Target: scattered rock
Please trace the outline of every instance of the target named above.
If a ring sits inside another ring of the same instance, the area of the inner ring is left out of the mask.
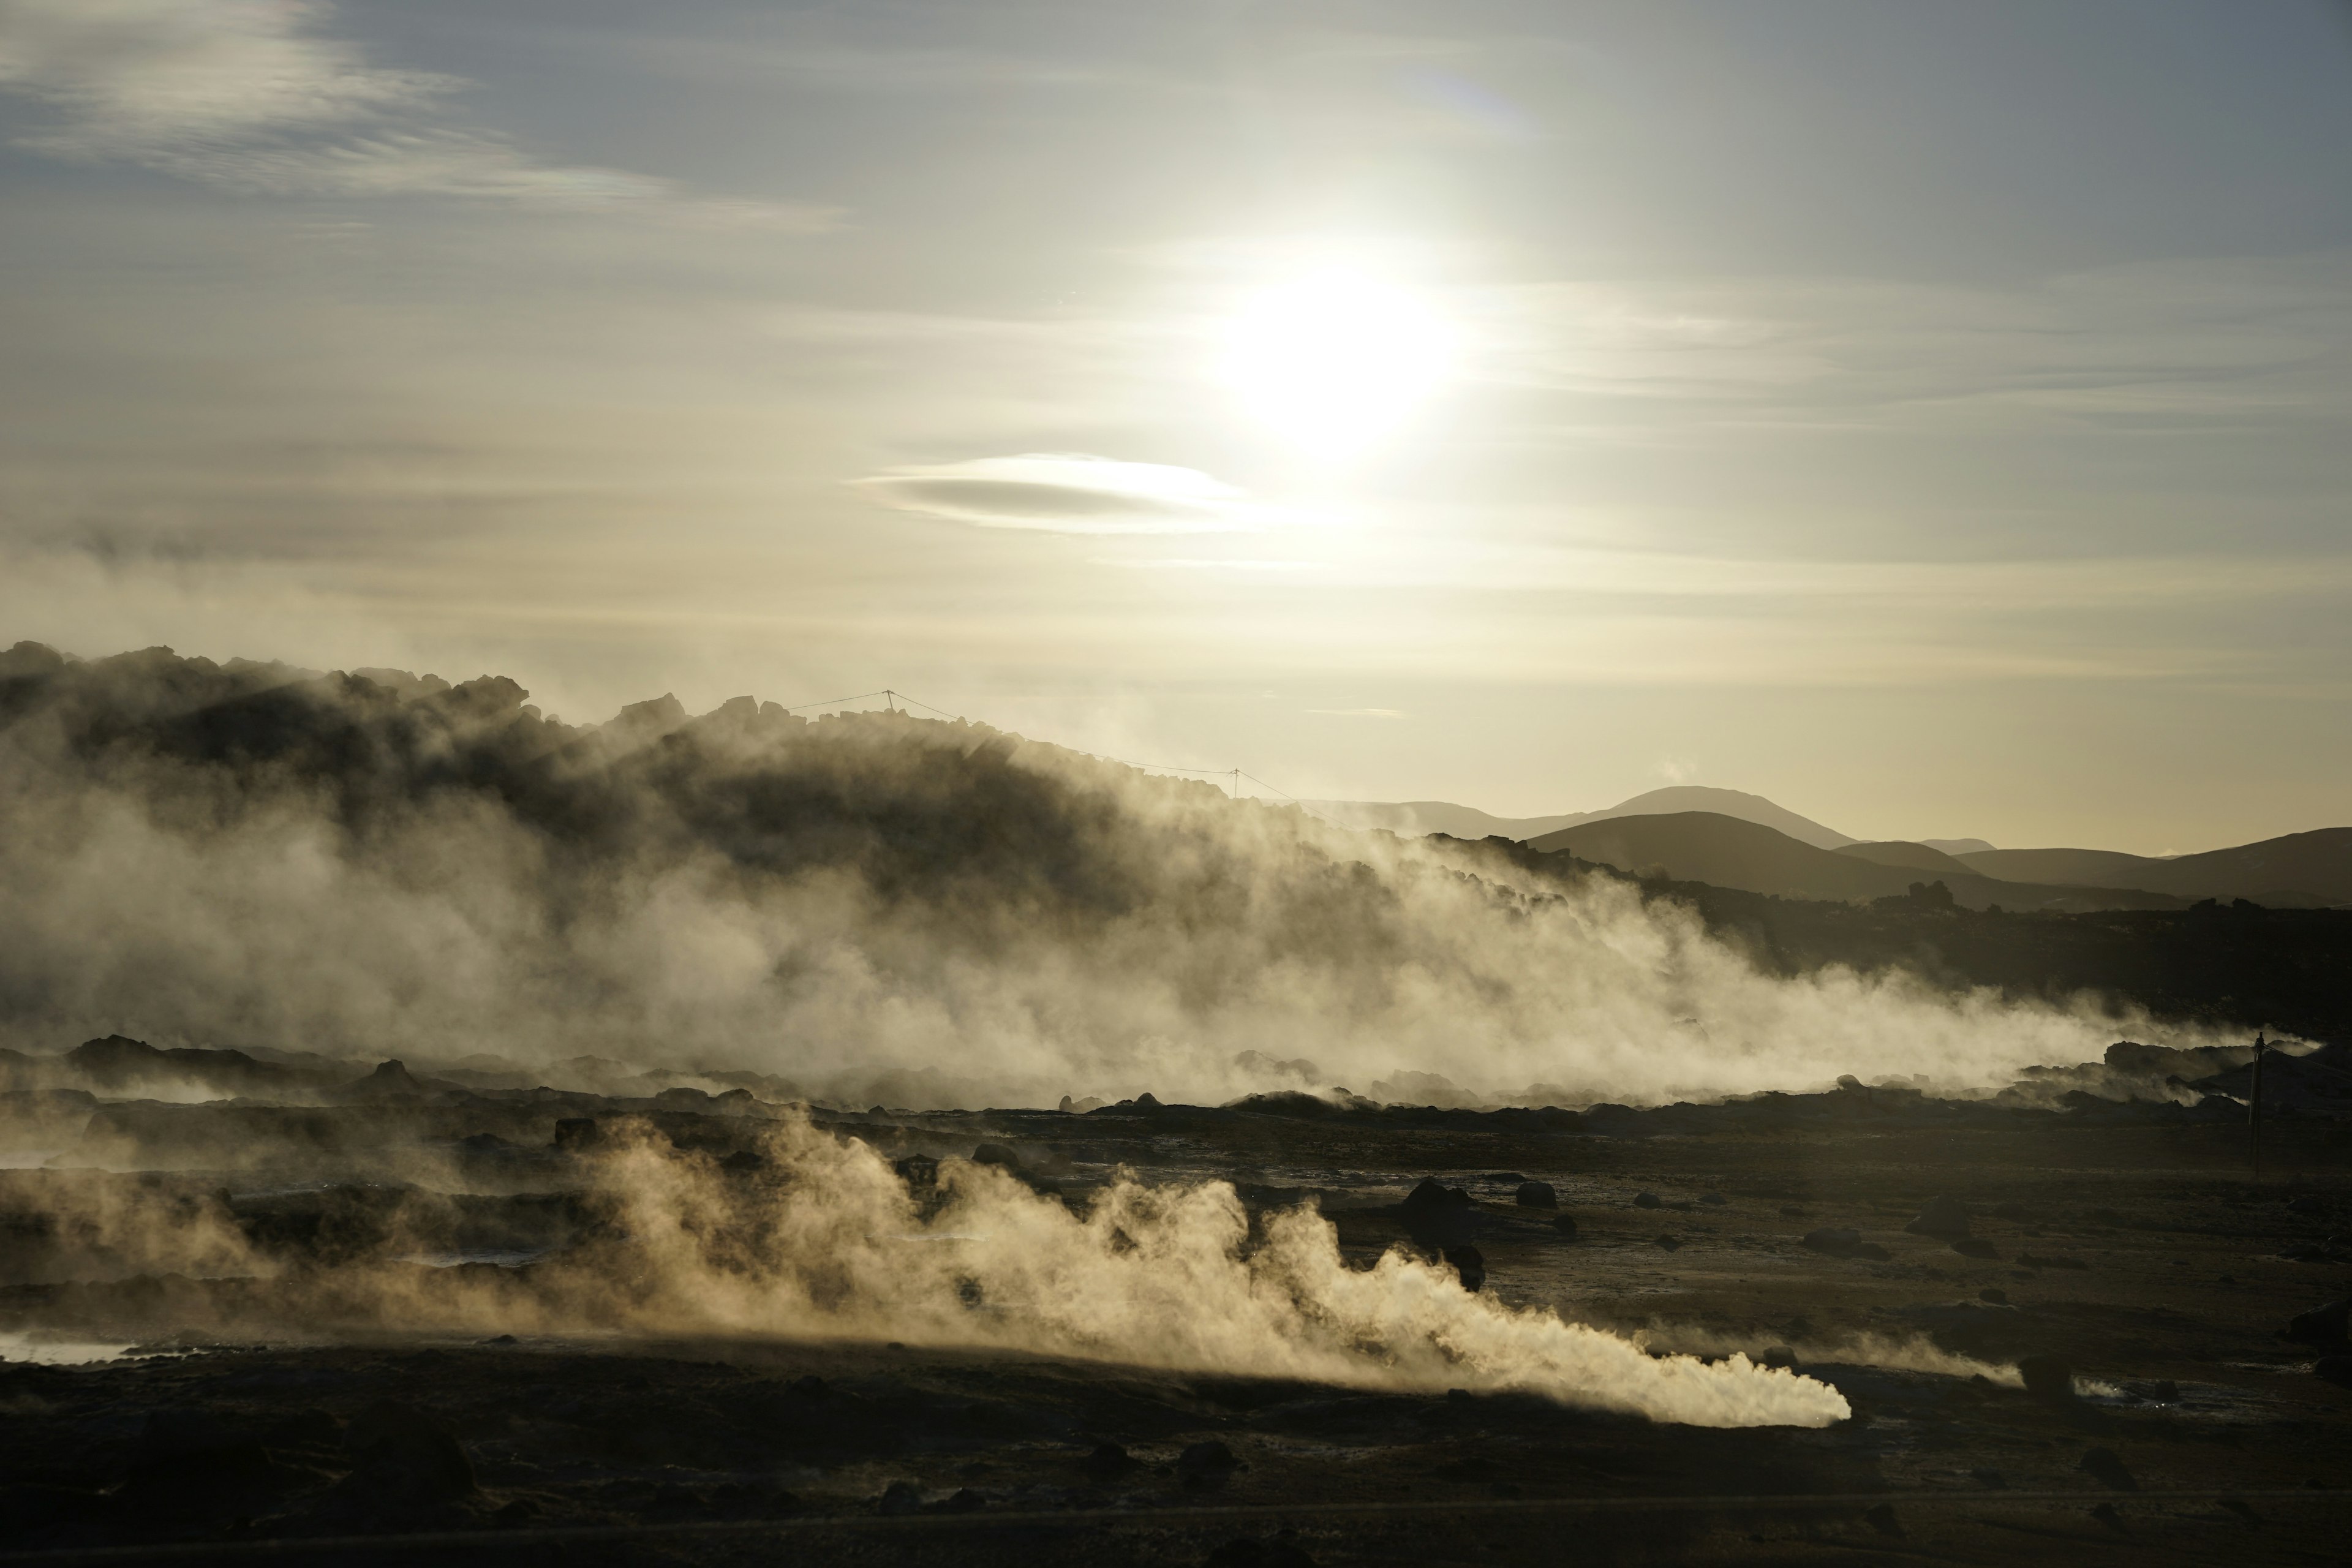
[[[1966,1208],[1958,1199],[1948,1196],[1938,1196],[1929,1200],[1923,1207],[1919,1215],[1905,1227],[1907,1233],[1951,1238],[1964,1237],[1969,1235],[1969,1219]]]
[[[1522,1173],[1507,1171],[1486,1173],[1481,1179],[1495,1184],[1506,1184],[1524,1183],[1528,1180]]]
[[[1551,1223],[1554,1229],[1566,1238],[1573,1239],[1579,1235],[1578,1223],[1572,1215],[1562,1214],[1555,1217]]]
[[[1950,1244],[1951,1250],[1961,1255],[1980,1259],[1997,1259],[1999,1256],[1992,1243],[1984,1237],[1962,1237],[1953,1240]]]
[[[1703,1194],[1699,1200],[1700,1204],[1713,1206],[1724,1206],[1728,1201],[1719,1193],[1711,1192]]]
[[[2313,1370],[2315,1375],[2324,1381],[2352,1389],[2352,1355],[2338,1354],[2320,1357],[2315,1363]]]
[[[2074,1398],[2072,1366],[2062,1358],[2050,1355],[2030,1355],[2020,1360],[2019,1370],[2027,1393],[2036,1398],[2055,1402],[2068,1402]]]
[[[2352,1321],[2352,1299],[2330,1302],[2297,1314],[2289,1321],[2286,1331],[2288,1337],[2302,1342],[2326,1345],[2346,1342],[2348,1321]]]
[[[977,1146],[971,1157],[972,1162],[977,1164],[994,1166],[1017,1173],[1021,1166],[1021,1162],[1013,1149],[1000,1143],[985,1142]]]
[[[1986,1287],[1979,1291],[1979,1300],[1995,1305],[2006,1305],[2010,1302],[2005,1289],[1998,1287]]]
[[[1454,1268],[1465,1289],[1475,1292],[1482,1288],[1486,1276],[1484,1258],[1479,1249],[1473,1246],[1465,1245],[1447,1249],[1444,1255],[1446,1262]]]
[[[1901,1538],[1904,1532],[1892,1505],[1882,1503],[1865,1510],[1864,1518],[1879,1534],[1892,1538]]]
[[[1662,1201],[1656,1194],[1647,1192],[1640,1192],[1635,1194],[1632,1201],[1633,1205],[1637,1207],[1654,1209],[1662,1206]]]
[[[1552,1184],[1540,1181],[1529,1180],[1523,1183],[1516,1189],[1515,1201],[1517,1206],[1555,1210],[1558,1206],[1557,1195]]]
[[[1678,1237],[1666,1234],[1661,1234],[1654,1238],[1654,1245],[1661,1248],[1670,1251],[1677,1250],[1684,1244]]]
[[[887,1517],[906,1517],[920,1511],[923,1500],[921,1489],[914,1483],[904,1479],[891,1481],[875,1501],[875,1512]]]
[[[1463,1188],[1444,1186],[1433,1178],[1423,1178],[1402,1201],[1403,1206],[1414,1208],[1463,1208],[1472,1206],[1475,1200]]]
[[[1187,1446],[1179,1455],[1175,1468],[1184,1485],[1196,1488],[1220,1484],[1239,1468],[1239,1462],[1228,1446],[1221,1440],[1211,1439]]]
[[[2019,1266],[2028,1269],[2063,1269],[2087,1270],[2088,1264],[2080,1259],[2062,1255],[2038,1255],[2021,1252],[2015,1260]]]
[[[1139,1465],[1121,1444],[1106,1441],[1097,1444],[1081,1462],[1081,1467],[1097,1480],[1107,1481]]]
[[[2113,1489],[2123,1491],[2137,1491],[2138,1482],[2115,1451],[2104,1447],[2094,1447],[2083,1455],[2078,1468]]]

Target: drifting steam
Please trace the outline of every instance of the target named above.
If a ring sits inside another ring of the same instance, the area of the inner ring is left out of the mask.
[[[486,1051],[529,1066],[591,1054],[679,1070],[729,1065],[776,1075],[806,1096],[901,1104],[1052,1103],[1062,1094],[1218,1100],[1271,1087],[1590,1104],[1812,1087],[1855,1069],[1981,1085],[2038,1062],[2090,1060],[2125,1019],[1834,970],[1792,980],[1767,976],[1685,914],[1612,878],[1522,867],[1475,847],[1360,834],[971,724],[871,714],[806,722],[747,697],[696,720],[666,698],[590,729],[543,720],[514,682],[489,677],[456,687],[389,670],[328,676],[149,651],[80,665],[25,644],[0,664],[0,792],[14,828],[0,847],[0,1041],[30,1050],[111,1031],[152,1040],[451,1061]]]

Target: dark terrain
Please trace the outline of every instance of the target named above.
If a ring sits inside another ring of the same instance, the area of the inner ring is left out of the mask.
[[[0,1552],[351,1561],[1297,1563],[1762,1561],[2337,1561],[2352,1481],[2352,1352],[2339,1303],[2352,1291],[2352,911],[2225,906],[2077,913],[1963,910],[1934,889],[1820,903],[1633,876],[1507,841],[1397,847],[971,724],[872,714],[814,723],[744,698],[697,719],[663,699],[593,728],[541,717],[518,685],[136,655],[80,664],[25,645],[0,662]],[[1767,978],[1847,967],[2207,1026],[2194,1047],[2129,1042],[1945,1099],[1859,1060],[1836,1089],[1643,1107],[1591,1102],[1477,1110],[1373,1103],[1295,1054],[1308,1023],[1339,1049],[1395,1026],[1403,971],[1448,1008],[1433,1068],[1476,1078],[1483,1047],[1579,1000],[1523,966],[1530,952],[1601,994],[1676,963],[1683,930],[1735,944]],[[1148,981],[1189,1037],[1223,1039],[1270,1088],[1209,1108],[1134,1099],[1042,1110],[926,1110],[957,1048],[854,1097],[800,1068],[856,1008],[780,1025],[839,955],[808,935],[851,944],[885,998],[1023,1004],[1039,1029],[1158,1061],[1124,994]],[[641,961],[666,928],[647,909],[759,948],[737,1013]],[[1627,1412],[1673,1380],[1845,1410],[1821,1425],[1688,1426]],[[1511,1349],[1579,1340],[1543,1313],[1608,1331],[1609,1387]],[[1328,1278],[1261,1271],[1307,1207],[1332,1222]],[[2262,1173],[2248,1139],[2256,1030],[2297,1037],[2263,1063]],[[1244,1333],[1259,1308],[1294,1340]],[[1279,1012],[1304,987],[1328,1016]]]
[[[1080,1209],[1122,1164],[1153,1184],[1233,1181],[1253,1211],[1318,1203],[1359,1268],[1385,1249],[1476,1247],[1488,1294],[1646,1336],[1654,1352],[1783,1354],[1847,1394],[1854,1416],[1825,1429],[1683,1427],[1520,1394],[1392,1393],[937,1344],[606,1331],[499,1331],[483,1301],[527,1326],[535,1295],[561,1296],[566,1257],[618,1259],[591,1142],[646,1118],[676,1157],[749,1164],[778,1109],[747,1096],[399,1093],[345,1107],[106,1107],[47,1169],[7,1173],[11,1265],[0,1320],[23,1355],[133,1348],[117,1360],[0,1370],[7,1538],[12,1548],[335,1539],[316,1560],[344,1561],[353,1536],[480,1531],[486,1553],[635,1563],[757,1561],[1276,1563],[1553,1562],[1566,1529],[1598,1560],[2329,1561],[2340,1545],[2352,1418],[2343,1345],[2286,1337],[2288,1319],[2352,1289],[2352,1126],[2319,1103],[2272,1121],[2265,1178],[2249,1179],[2243,1111],[2217,1098],[2194,1108],[2077,1095],[2065,1110],[1958,1103],[1859,1088],[1718,1106],[1486,1112],[1339,1108],[1301,1095],[1214,1110],[1127,1103],[1089,1112],[816,1112],[822,1130],[903,1158],[982,1155]],[[151,1271],[105,1215],[133,1205],[212,1212],[268,1263],[264,1272]],[[1905,1229],[1934,1197],[1965,1204],[1966,1238]],[[420,1149],[454,1156],[433,1184],[369,1178]],[[464,1546],[386,1542],[383,1560],[440,1560]],[[1557,1209],[1517,1201],[1526,1180],[1549,1184]],[[72,1168],[92,1152],[144,1173]]]

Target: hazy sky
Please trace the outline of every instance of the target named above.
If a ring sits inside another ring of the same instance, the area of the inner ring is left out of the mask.
[[[670,689],[698,710],[745,690],[789,703],[888,686],[1013,730],[1147,762],[1237,764],[1300,795],[1454,799],[1507,815],[1591,808],[1669,781],[1754,789],[1850,834],[2185,851],[2352,820],[2352,25],[2318,0],[1349,5],[603,3],[599,0],[0,0],[0,644],[30,636],[89,656],[163,641],[187,652],[513,675],[573,721]]]

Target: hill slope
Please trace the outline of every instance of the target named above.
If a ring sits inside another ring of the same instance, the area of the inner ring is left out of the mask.
[[[2263,903],[2291,904],[2306,900],[2334,904],[2352,902],[2352,826],[2316,830],[2178,858],[2159,858],[2077,848],[2000,849],[1965,854],[1958,858],[1974,871],[1997,878],[2045,882],[2075,882],[2138,888],[2189,898],[2245,899]]]
[[[1634,816],[1706,812],[1764,826],[1811,846],[1831,850],[1855,842],[1849,837],[1787,809],[1759,795],[1706,786],[1677,785],[1643,793],[1601,810],[1518,819],[1501,818],[1477,809],[1446,802],[1423,801],[1397,803],[1314,801],[1304,803],[1311,809],[1343,826],[1384,829],[1410,837],[1435,834],[1473,840],[1497,836],[1527,842],[1576,826]]]
[[[1983,876],[1949,854],[1921,843],[1904,840],[1846,845],[1834,852],[1884,866],[1907,868],[1941,876]]]
[[[1711,813],[1694,812],[1657,816],[1633,816],[1578,826],[1535,840],[1528,847],[1544,853],[1564,851],[1623,870],[1788,898],[1854,901],[1902,894],[1932,873],[1914,866],[1881,864],[1870,858],[1814,847],[1762,826]],[[1963,907],[2064,910],[2180,908],[2187,900],[2148,891],[2015,883],[1964,871],[1939,878]]]

